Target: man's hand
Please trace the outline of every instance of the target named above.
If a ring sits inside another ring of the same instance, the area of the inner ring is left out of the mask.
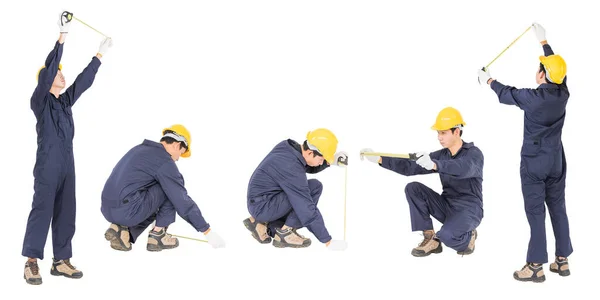
[[[425,152],[419,152],[418,154],[417,152],[417,157],[421,156],[420,157],[416,162],[418,165],[428,170],[431,170],[435,168],[436,167],[434,162],[431,159],[429,153]]]
[[[480,69],[478,72],[478,77],[480,85],[481,84],[488,84],[489,79],[491,79],[491,77],[489,73],[489,70],[485,69],[487,70]]]
[[[546,35],[544,27],[537,23],[533,23],[532,28],[533,26],[534,32],[535,30],[536,37],[540,43],[547,41],[546,39]]]
[[[334,154],[334,164],[341,167],[346,167],[348,164],[348,154],[344,151],[340,151]]]
[[[113,43],[111,38],[105,38],[101,43],[97,54],[98,58],[101,58],[107,52],[110,47],[112,47]]]
[[[65,34],[68,33],[70,26],[72,18],[72,14],[66,11],[64,11],[59,14],[59,19],[57,23],[59,27],[60,31],[61,34]]]

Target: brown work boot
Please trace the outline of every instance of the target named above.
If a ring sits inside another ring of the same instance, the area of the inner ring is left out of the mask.
[[[42,279],[40,274],[39,273],[39,268],[37,263],[37,259],[36,261],[30,261],[28,260],[25,265],[24,274],[24,278],[28,284],[34,285],[38,285],[42,284]]]
[[[296,229],[289,228],[284,230],[280,228],[276,228],[275,236],[273,242],[273,246],[280,248],[290,247],[291,248],[305,248],[311,246],[311,240],[297,233]]]
[[[174,237],[167,233],[165,227],[159,231],[150,230],[148,238],[147,249],[149,251],[156,252],[161,251],[164,249],[172,249],[178,247],[179,245],[178,239]]]
[[[121,251],[129,251],[133,248],[130,242],[130,234],[126,226],[119,225],[112,223],[105,233],[105,239],[110,241],[110,245],[113,249]]]
[[[475,249],[475,241],[477,238],[477,231],[475,230],[474,229],[471,233],[471,238],[466,250],[461,251],[457,251],[457,254],[462,255],[469,255],[473,253]]]
[[[263,244],[267,244],[271,242],[272,240],[270,236],[268,235],[267,230],[267,223],[260,223],[255,221],[254,223],[249,219],[251,218],[246,218],[243,222],[246,228],[251,232],[253,237],[260,243]]]
[[[422,257],[430,255],[432,253],[442,253],[442,246],[439,240],[436,238],[433,230],[423,231],[424,239],[416,248],[413,248],[411,254],[416,257]]]
[[[543,282],[545,281],[545,276],[543,270],[543,264],[538,264],[528,263],[519,271],[515,271],[513,275],[514,278],[519,281]]]
[[[53,262],[51,270],[51,275],[58,276],[65,276],[65,277],[77,279],[83,277],[83,273],[80,271],[76,269],[76,267],[70,264],[70,259],[58,260],[53,259]]]
[[[551,263],[550,266],[550,271],[556,273],[557,273],[561,276],[568,276],[570,275],[570,271],[569,267],[568,260],[567,258],[560,259],[556,256],[555,262]]]

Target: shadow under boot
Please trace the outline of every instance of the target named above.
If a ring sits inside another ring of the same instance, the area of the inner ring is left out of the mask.
[[[555,262],[551,263],[550,266],[550,271],[554,273],[558,273],[561,276],[568,276],[570,275],[570,271],[568,262],[568,258],[560,259],[556,256]]]
[[[538,264],[528,263],[519,271],[515,271],[513,274],[514,279],[525,282],[529,281],[538,283],[545,281],[545,276],[543,270],[543,264]]]
[[[152,229],[149,233],[147,245],[147,250],[153,252],[157,252],[161,251],[165,249],[173,249],[179,246],[178,238],[173,237],[167,233],[165,228],[164,228],[157,232]]]
[[[289,228],[284,230],[280,228],[276,228],[275,232],[275,236],[273,242],[273,246],[279,248],[284,248],[288,247],[293,248],[305,248],[311,246],[311,240],[297,233],[296,229]]]
[[[105,235],[105,239],[110,242],[110,246],[114,249],[120,251],[129,251],[132,249],[132,245],[130,242],[130,235],[128,227],[112,223],[111,223],[110,227],[106,230]]]
[[[434,231],[424,231],[423,233],[424,237],[423,241],[415,248],[413,248],[411,254],[416,257],[422,257],[427,256],[433,253],[437,254],[442,252],[443,248],[441,243],[435,236]]]

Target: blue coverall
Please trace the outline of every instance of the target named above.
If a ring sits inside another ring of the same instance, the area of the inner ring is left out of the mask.
[[[302,154],[300,144],[293,140],[287,139],[277,144],[259,165],[250,178],[247,193],[247,206],[250,213],[257,222],[268,222],[268,230],[270,237],[274,236],[275,228],[279,228],[285,225],[297,229],[305,227],[322,243],[327,243],[332,239],[325,226],[323,218],[317,206],[323,187],[322,183],[316,179],[308,179],[306,173],[315,174],[329,167],[326,161],[319,167],[308,166]]]
[[[545,203],[548,207],[556,242],[555,256],[568,257],[573,251],[570,238],[568,218],[566,213],[565,198],[565,185],[567,165],[561,137],[566,113],[566,107],[570,94],[566,84],[566,76],[562,84],[547,83],[541,84],[535,89],[524,88],[520,89],[502,84],[495,79],[490,86],[496,93],[501,104],[514,105],[524,111],[524,131],[521,152],[520,172],[525,210],[530,226],[530,238],[527,256],[527,262],[534,263],[548,263],[548,258],[545,225]],[[551,48],[547,43],[543,48],[545,57],[554,54]]]
[[[458,152],[453,157],[450,151],[446,148],[430,153],[430,158],[437,165],[437,170],[428,170],[418,165],[415,161],[399,158],[382,157],[381,166],[385,168],[406,176],[435,173],[439,173],[443,189],[441,195],[419,182],[410,182],[404,189],[409,206],[411,218],[412,231],[418,231],[433,230],[431,215],[443,225],[436,235],[443,244],[457,251],[463,251],[467,249],[471,236],[471,231],[478,227],[483,217],[483,207],[482,188],[484,157],[479,148],[470,143],[464,143]]]
[[[125,154],[114,168],[105,185],[102,192],[101,211],[107,221],[112,223],[129,227],[130,235],[130,242],[134,243],[139,235],[154,221],[156,227],[166,227],[175,222],[176,213],[198,231],[203,232],[209,229],[210,225],[206,222],[197,204],[188,196],[183,177],[179,171],[174,161],[161,143],[148,140],[144,140],[141,144],[137,145]]]
[[[50,225],[52,221],[52,235],[53,253],[56,260],[72,258],[72,249],[71,242],[75,232],[76,200],[76,191],[75,172],[73,152],[74,124],[72,113],[72,107],[83,93],[92,85],[101,63],[97,57],[93,57],[90,63],[76,78],[74,82],[66,91],[57,98],[50,92],[52,85],[57,74],[63,51],[63,45],[57,41],[53,49],[49,54],[45,62],[45,67],[39,73],[38,82],[30,101],[30,106],[36,118],[37,146],[36,162],[33,170],[34,178],[34,192],[32,208],[28,218],[27,226],[23,244],[22,255],[27,257],[43,259],[45,245]]]

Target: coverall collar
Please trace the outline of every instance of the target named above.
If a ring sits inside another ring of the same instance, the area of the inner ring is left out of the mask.
[[[168,157],[171,158],[170,154],[168,153],[162,144],[157,142],[146,139],[145,138],[142,144],[144,144],[143,145],[157,148],[161,148]]]
[[[288,145],[293,149],[297,151],[293,151],[294,154],[304,166],[307,166],[308,165],[305,159],[302,154],[302,152],[301,145],[297,142],[291,139],[288,139]]]

